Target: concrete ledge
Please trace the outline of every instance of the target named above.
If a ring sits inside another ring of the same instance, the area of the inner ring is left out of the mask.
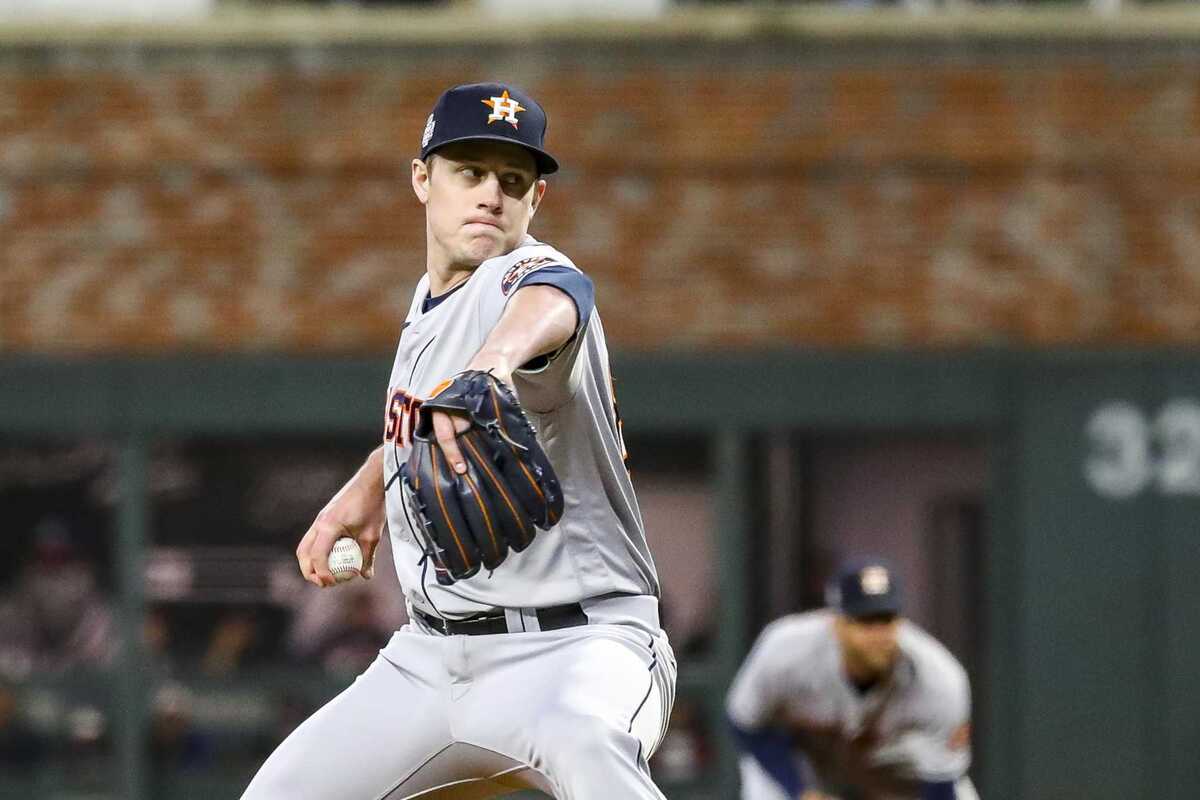
[[[949,39],[1200,40],[1200,8],[1192,3],[1130,8],[1114,15],[1100,15],[1084,7],[998,8],[958,8],[924,14],[892,9],[861,11],[822,6],[680,9],[653,20],[620,21],[600,19],[566,21],[492,17],[462,2],[444,10],[321,8],[282,5],[265,8],[230,5],[204,20],[179,22],[88,24],[60,20],[0,22],[0,44],[134,44],[196,46],[228,44],[456,44],[491,41],[507,44],[588,41],[700,41],[733,42],[763,38],[889,40]]]

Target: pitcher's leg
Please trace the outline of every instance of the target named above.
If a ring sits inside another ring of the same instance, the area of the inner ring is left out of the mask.
[[[436,683],[436,659],[413,649],[407,669],[380,657],[344,691],[301,724],[267,759],[243,795],[243,800],[375,800],[384,796],[450,744],[444,694]]]
[[[674,660],[669,647],[640,631],[622,632],[615,626],[591,626],[559,632],[512,635],[492,645],[487,655],[498,668],[490,671],[455,708],[464,708],[460,722],[478,744],[509,754],[545,774],[558,800],[659,800],[663,797],[651,778],[647,763],[665,728],[674,689]]]

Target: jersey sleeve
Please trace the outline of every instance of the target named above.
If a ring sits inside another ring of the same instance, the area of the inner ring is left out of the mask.
[[[574,392],[579,376],[574,368],[580,351],[579,343],[583,338],[594,311],[594,290],[592,282],[582,271],[557,257],[553,251],[544,251],[521,258],[493,277],[493,284],[482,294],[480,320],[487,327],[482,333],[485,340],[488,330],[498,322],[509,299],[523,287],[535,285],[550,285],[566,294],[576,307],[576,328],[569,340],[555,352],[537,357],[517,370],[522,386],[521,399],[530,411],[549,412],[567,400]]]
[[[512,293],[526,286],[537,285],[546,285],[553,286],[566,294],[574,303],[577,313],[576,335],[585,327],[594,308],[594,288],[591,279],[578,269],[555,264],[551,264],[525,275],[516,284]]]
[[[761,730],[773,722],[780,704],[784,689],[781,665],[788,661],[778,622],[772,623],[763,630],[734,678],[726,698],[726,711],[731,722],[739,728],[749,731]]]
[[[576,307],[576,327],[570,339],[555,352],[538,357],[521,368],[522,372],[529,374],[543,373],[548,380],[559,376],[554,373],[566,373],[577,349],[572,346],[586,327],[594,308],[594,290],[591,280],[578,269],[554,264],[538,269],[522,277],[515,285],[509,295],[527,286],[538,285],[553,286],[568,296]],[[557,371],[550,368],[557,362],[563,363]]]

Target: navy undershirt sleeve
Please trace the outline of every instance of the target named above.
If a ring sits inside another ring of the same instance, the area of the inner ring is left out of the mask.
[[[575,304],[577,312],[577,320],[576,333],[582,330],[594,308],[594,288],[591,279],[579,271],[562,265],[551,265],[539,269],[522,278],[516,288],[532,285],[548,285],[556,287],[567,294]]]
[[[954,786],[954,782],[923,782],[922,788],[921,800],[955,800],[956,796]]]
[[[805,787],[799,770],[796,764],[793,738],[783,732],[770,729],[753,731],[742,728],[731,720],[729,722],[735,741],[740,749],[755,758],[771,778],[777,782],[790,797],[798,797]]]

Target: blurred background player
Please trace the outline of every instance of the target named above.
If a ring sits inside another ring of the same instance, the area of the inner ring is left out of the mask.
[[[828,609],[786,616],[766,626],[740,670],[727,696],[727,712],[740,752],[743,800],[974,800],[977,796],[966,773],[970,763],[970,692],[967,674],[949,651],[922,629],[901,617],[901,588],[890,565],[876,558],[845,565],[828,589]]]

